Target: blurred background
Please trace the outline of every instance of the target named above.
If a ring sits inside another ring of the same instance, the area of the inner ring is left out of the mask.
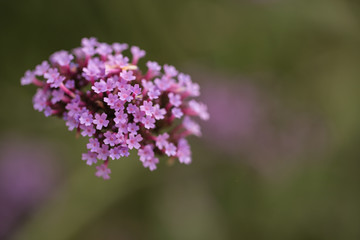
[[[0,239],[50,239],[54,240],[71,239],[194,239],[198,240],[223,239],[360,239],[360,66],[360,2],[353,0],[155,0],[118,1],[82,0],[75,1],[16,0],[0,1],[1,49],[0,79],[2,83],[0,125]],[[67,131],[63,120],[45,117],[33,109],[31,99],[35,92],[35,86],[20,87],[20,79],[26,70],[31,69],[56,51],[63,49],[69,50],[80,45],[80,38],[94,36],[103,42],[123,42],[139,46],[147,51],[146,59],[174,65],[180,71],[191,74],[193,80],[201,85],[201,100],[208,104],[211,120],[202,124],[203,138],[190,138],[193,152],[193,163],[188,166],[177,164],[168,167],[163,160],[158,170],[151,172],[143,168],[135,155],[112,164],[111,180],[105,181],[94,176],[95,169],[81,161],[81,153],[85,151],[86,138],[75,139],[75,133]]]

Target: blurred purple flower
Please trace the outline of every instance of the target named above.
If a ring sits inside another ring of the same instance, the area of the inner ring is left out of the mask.
[[[240,153],[253,164],[260,168],[267,167],[277,161],[297,159],[305,154],[318,151],[323,148],[326,143],[326,129],[325,125],[318,116],[308,113],[297,112],[284,107],[280,104],[281,100],[272,95],[269,91],[262,90],[254,84],[244,80],[235,79],[231,79],[226,83],[223,76],[219,77],[220,81],[214,75],[210,76],[202,74],[191,73],[199,79],[203,79],[202,96],[202,100],[207,103],[209,113],[211,117],[209,121],[203,123],[204,129],[206,129],[204,138],[212,144],[216,145],[228,153],[238,154]],[[196,130],[196,127],[192,124],[188,123],[190,129]],[[199,108],[196,103],[192,108]]]
[[[203,120],[209,119],[206,105],[188,98],[199,96],[199,85],[192,82],[189,75],[181,73],[173,66],[165,64],[161,73],[162,68],[157,62],[147,61],[147,71],[143,72],[137,65],[138,61],[145,56],[146,52],[135,45],[130,48],[132,56],[131,65],[128,58],[119,53],[128,48],[128,44],[113,43],[112,45],[98,42],[96,38],[83,38],[81,47],[70,52],[62,50],[51,55],[50,62],[43,62],[32,71],[27,71],[21,81],[22,85],[32,84],[39,87],[33,99],[34,109],[44,112],[45,116],[56,116],[64,119],[70,131],[76,129],[78,134],[92,138],[97,138],[100,146],[96,146],[91,141],[88,147],[91,153],[84,153],[83,158],[89,165],[95,162],[93,158],[94,153],[98,153],[98,158],[106,162],[99,167],[96,175],[108,179],[110,171],[107,171],[109,161],[108,157],[115,158],[129,155],[128,149],[140,149],[149,144],[155,147],[155,139],[160,132],[169,131],[168,143],[164,149],[155,149],[154,154],[176,157],[178,140],[192,134],[200,136],[200,126],[189,117],[198,117]],[[159,159],[154,157],[143,162],[144,167],[154,170]]]
[[[19,224],[21,219],[31,210],[41,204],[50,193],[56,183],[59,176],[59,169],[55,163],[55,154],[45,143],[34,141],[33,139],[26,141],[8,137],[5,139],[0,140],[0,222],[0,239],[4,238]]]

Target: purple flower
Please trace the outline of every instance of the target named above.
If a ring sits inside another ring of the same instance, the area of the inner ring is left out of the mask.
[[[128,119],[128,115],[125,113],[123,112],[125,111],[117,111],[116,113],[115,111],[115,116],[114,120],[115,124],[123,124],[127,123]]]
[[[75,88],[75,81],[73,80],[67,80],[65,84],[65,87],[69,89],[71,89]]]
[[[118,138],[125,139],[124,135],[122,134],[127,134],[128,132],[128,127],[127,123],[119,123],[115,125],[118,129]]]
[[[173,114],[175,118],[181,118],[183,115],[183,113],[180,108],[172,108],[172,114]]]
[[[107,91],[113,91],[117,84],[116,85],[117,80],[114,78],[111,77],[107,79],[106,83]]]
[[[63,91],[61,90],[55,90],[52,92],[52,96],[51,103],[54,104],[60,101],[64,98],[65,95]]]
[[[171,86],[171,81],[168,79],[164,77],[160,79],[158,78],[157,77],[154,81],[157,87],[162,91],[167,91]]]
[[[38,89],[36,93],[33,98],[33,103],[34,109],[39,111],[43,111],[47,105],[48,93],[48,92],[42,89]]]
[[[169,138],[169,134],[168,133],[164,133],[159,135],[156,137],[156,145],[160,150],[164,148],[167,144],[168,146],[168,142],[167,139]]]
[[[90,37],[92,38],[83,38],[81,41],[81,45],[84,47],[96,47],[98,44],[98,42],[96,38],[94,37]]]
[[[35,74],[31,71],[29,70],[28,69],[25,73],[24,77],[21,78],[21,85],[28,85],[32,83],[34,78],[35,78]]]
[[[153,115],[154,108],[151,101],[145,101],[144,100],[143,105],[140,106],[140,110],[144,112],[146,114],[144,115],[151,116]]]
[[[68,110],[68,115],[75,118],[81,117],[80,116],[82,113],[81,109],[79,105],[79,99],[77,98],[73,99],[72,98],[71,102],[66,105],[65,109]]]
[[[154,83],[150,81],[146,81],[145,79],[142,79],[141,84],[142,82],[142,87],[143,85],[144,89],[149,90],[155,87]]]
[[[196,83],[190,83],[186,86],[186,90],[190,96],[195,97],[199,96],[200,94],[200,90],[199,90],[200,88],[198,84]]]
[[[106,113],[102,113],[101,115],[97,113],[95,115],[95,119],[93,121],[94,124],[96,124],[96,129],[101,130],[103,127],[107,127],[109,122],[106,118],[107,118],[107,114]]]
[[[105,72],[104,64],[100,62],[95,58],[95,59],[90,59],[87,66],[83,68],[83,72],[82,76],[84,76],[88,81],[92,81],[99,78],[103,77],[103,76]]]
[[[128,126],[128,130],[130,133],[137,134],[138,129],[139,131],[139,126],[135,123],[129,123]]]
[[[96,54],[95,47],[91,46],[85,46],[81,48],[81,50],[86,56],[87,57],[91,57]],[[79,51],[75,52],[78,54],[79,54]]]
[[[181,73],[178,75],[179,85],[181,88],[185,88],[185,90],[189,96],[196,97],[200,95],[200,88],[198,84],[192,82],[190,76],[186,74]]]
[[[127,108],[127,112],[131,114],[133,114],[137,112],[139,110],[137,106],[130,103],[129,103]]]
[[[109,173],[110,175],[111,171],[105,164],[103,164],[99,166],[96,166],[97,172],[94,174],[98,177],[102,177],[105,181],[106,180],[110,179]]]
[[[127,81],[123,79],[118,80],[116,83],[116,87],[119,89],[117,90],[126,89],[130,89],[131,85],[129,85]]]
[[[130,134],[128,139],[126,141],[127,144],[129,149],[134,149],[132,148],[139,149],[141,145],[138,143],[143,140],[143,139],[140,134],[134,135],[136,134]]]
[[[119,159],[121,156],[122,155],[121,152],[122,147],[121,146],[117,146],[111,149],[110,150],[110,155],[109,155],[112,160]]]
[[[151,100],[158,99],[158,98],[161,94],[161,92],[157,87],[153,87],[149,89],[148,94],[148,95]]]
[[[62,86],[64,79],[65,81],[65,77],[61,76],[57,77],[59,78],[54,78],[54,82],[53,82],[49,85],[54,88],[56,88],[60,87],[61,84]]]
[[[50,66],[47,61],[43,61],[42,63],[36,66],[35,71],[34,73],[38,76],[41,76],[45,74],[50,67]]]
[[[98,152],[99,148],[100,148],[100,144],[97,138],[91,138],[90,137],[89,142],[87,145],[87,149],[88,149],[92,152]]]
[[[109,55],[108,57],[108,61],[106,65],[107,71],[107,73],[111,73],[109,72],[113,71],[117,73],[119,70],[119,68],[122,68],[127,66],[129,61],[129,59],[121,54],[120,54],[113,55]]]
[[[125,102],[119,99],[117,100],[116,100],[114,104],[111,108],[115,110],[116,111],[123,111],[124,109],[124,104]]]
[[[166,110],[162,108],[160,108],[160,107],[157,103],[154,107],[153,114],[155,119],[157,120],[164,119],[164,115],[166,114]]]
[[[209,119],[209,115],[207,110],[207,106],[206,105],[202,103],[198,103],[197,101],[193,100],[192,100],[188,102],[190,108],[203,120],[207,120]]]
[[[138,150],[138,154],[140,157],[140,161],[143,162],[148,161],[152,161],[150,160],[154,157],[154,153],[152,145],[147,145],[143,148]]]
[[[104,133],[105,139],[104,138],[104,143],[111,146],[114,146],[119,143],[119,141],[116,135],[117,135],[116,133],[109,131],[108,131]]]
[[[132,46],[130,50],[133,56],[132,64],[133,62],[133,64],[137,64],[138,60],[143,57],[144,57],[146,53],[145,51],[140,49],[140,48],[136,46]]]
[[[128,157],[130,153],[129,152],[129,148],[128,147],[124,147],[122,146],[120,150],[120,156],[123,157]]]
[[[141,122],[143,118],[145,115],[142,111],[138,110],[133,114],[134,119],[133,117],[133,121],[136,122]]]
[[[91,57],[96,54],[95,48],[93,47],[87,46],[89,47],[84,47],[81,49],[83,53],[85,53],[87,57]]]
[[[48,106],[46,106],[44,110],[44,114],[47,118],[48,117],[52,115],[52,109]]]
[[[76,128],[78,128],[79,124],[79,121],[76,119],[72,117],[68,117],[66,121],[66,126],[68,126],[68,130],[71,131]]]
[[[201,136],[201,132],[200,127],[197,123],[192,120],[187,116],[186,116],[183,121],[183,125],[187,131],[188,131],[192,134],[196,135],[197,136]]]
[[[185,139],[180,139],[178,143],[177,154],[178,159],[179,157],[179,161],[180,163],[189,164],[191,163],[191,154],[190,147],[188,143]]]
[[[146,67],[147,66],[149,71],[151,71],[153,77],[154,76],[155,76],[159,74],[161,69],[161,67],[157,62],[153,61],[149,61],[146,63]]]
[[[100,82],[95,82],[94,86],[92,86],[92,89],[97,93],[106,92],[107,90],[107,85],[105,81],[103,80],[98,81]]]
[[[154,157],[149,160],[145,160],[147,161],[143,162],[143,166],[146,168],[149,168],[150,171],[152,171],[156,169],[158,167],[155,165],[159,163],[159,159],[155,157]]]
[[[119,93],[118,94],[119,98],[124,101],[130,102],[133,98],[131,94],[131,90],[129,89],[121,89]]]
[[[101,55],[103,56],[107,56],[107,55],[112,53],[112,47],[109,45],[105,43],[99,43],[96,49],[96,52]]]
[[[104,164],[97,167],[96,175],[108,179],[110,171],[108,168],[109,158],[116,159],[129,156],[129,149],[136,148],[144,167],[154,170],[159,160],[158,156],[169,156],[178,158],[180,162],[190,163],[190,148],[185,140],[180,140],[191,134],[201,136],[200,126],[188,117],[197,116],[204,120],[210,119],[205,105],[191,98],[199,95],[199,85],[192,82],[190,76],[177,71],[175,67],[165,64],[163,68],[156,61],[147,61],[146,65],[148,70],[143,72],[137,64],[139,59],[145,56],[145,51],[135,46],[131,47],[132,61],[129,63],[129,57],[122,54],[123,50],[128,48],[128,44],[112,43],[114,44],[99,43],[96,38],[82,38],[81,47],[73,49],[70,53],[64,50],[56,52],[50,56],[50,61],[45,61],[36,66],[35,70],[27,70],[21,81],[22,85],[33,84],[38,88],[33,98],[33,103],[36,110],[44,112],[45,116],[56,116],[64,119],[69,131],[76,129],[83,136],[91,137],[87,146],[88,152],[83,154],[83,158],[89,165],[95,163],[99,159],[104,160]],[[184,117],[182,122],[175,119]]]
[[[88,151],[90,152],[84,153],[82,155],[82,160],[86,161],[86,164],[90,166],[93,164],[96,164],[97,162],[97,153],[93,152]]]
[[[150,116],[147,116],[143,118],[141,122],[143,123],[145,128],[148,129],[156,128],[155,127],[155,120],[154,118]]]
[[[120,53],[125,50],[128,49],[128,44],[124,43],[120,44],[122,43],[113,43],[112,46],[113,50],[117,53]]]
[[[62,50],[57,52],[55,52],[52,56],[51,54],[50,59],[53,64],[57,64],[61,66],[68,66],[70,63],[74,58],[73,56],[66,51]]]
[[[100,159],[105,160],[109,157],[109,153],[110,154],[108,145],[103,144],[100,148],[99,147],[97,152],[98,154],[97,158]]]
[[[118,96],[111,93],[107,96],[109,97],[104,97],[104,102],[105,102],[111,107],[113,107],[118,99],[119,99]]]
[[[165,64],[164,66],[165,76],[169,78],[176,77],[178,74],[178,72],[174,66],[169,65]]]
[[[82,125],[80,127],[83,131],[81,133],[82,136],[88,136],[90,137],[94,135],[96,131],[93,125],[88,126]]]
[[[168,143],[165,147],[165,151],[166,155],[171,156],[175,156],[176,154],[176,150],[177,150],[175,145],[172,143]]]
[[[128,133],[127,128],[126,131],[122,131],[125,130],[125,129],[122,129],[127,127],[127,124],[122,124],[124,125],[120,128],[119,129],[117,133],[116,132],[116,137],[118,140],[118,144],[124,145],[125,143],[126,145],[126,140],[127,136],[126,134]],[[126,138],[125,136],[126,135]]]
[[[133,92],[136,96],[137,95],[141,94],[141,87],[140,89],[139,84],[135,84],[135,85],[131,87],[132,94]]]
[[[51,68],[44,74],[44,78],[47,79],[47,83],[50,84],[55,82],[58,77],[59,79],[60,75],[60,74],[56,68]]]
[[[184,87],[192,83],[191,78],[189,75],[183,73],[179,73],[178,77],[178,81],[180,86]]]
[[[80,123],[85,125],[86,126],[91,126],[93,122],[93,115],[88,111],[86,111],[82,113],[79,119]]]
[[[131,71],[124,70],[120,73],[120,77],[126,81],[131,81],[136,79],[137,78],[133,75],[133,71],[129,70]]]
[[[75,48],[72,50],[72,52],[76,59],[85,59],[86,55],[86,54],[83,50],[83,48],[79,47]]]
[[[178,107],[182,104],[181,97],[180,95],[172,93],[171,91],[168,95],[169,99],[170,102],[173,106]]]
[[[66,78],[64,76],[60,76],[60,74],[56,68],[51,68],[44,74],[44,78],[48,79],[47,80],[47,83],[50,84],[51,87],[55,88],[59,87]]]

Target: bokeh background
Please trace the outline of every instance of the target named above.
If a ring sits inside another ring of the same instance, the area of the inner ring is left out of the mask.
[[[50,1],[46,0],[0,1],[0,48],[1,52],[0,69],[1,88],[0,101],[0,239],[50,239],[54,240],[77,239],[197,239],[294,239],[347,239],[360,239],[360,16],[360,2],[353,0],[152,0],[121,1],[79,0]],[[55,51],[79,46],[81,38],[93,36],[104,42],[123,42],[139,46],[147,51],[146,59],[175,65],[180,71],[191,74],[194,81],[201,83],[202,101],[208,103],[211,119],[202,125],[203,138],[190,138],[193,151],[193,162],[190,166],[161,164],[158,170],[150,172],[142,167],[136,155],[112,164],[111,181],[104,181],[94,176],[94,168],[86,166],[81,157],[86,141],[67,130],[62,120],[46,117],[33,110],[31,100],[35,90],[34,86],[20,87],[20,79],[26,70],[31,69]]]

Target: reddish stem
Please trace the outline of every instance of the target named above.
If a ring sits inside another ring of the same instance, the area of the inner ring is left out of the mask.
[[[71,91],[62,83],[61,82],[60,89],[61,89],[67,94],[73,98],[75,98],[75,94]]]
[[[42,87],[44,86],[44,83],[36,78],[35,77],[32,81],[32,82],[35,86]]]

